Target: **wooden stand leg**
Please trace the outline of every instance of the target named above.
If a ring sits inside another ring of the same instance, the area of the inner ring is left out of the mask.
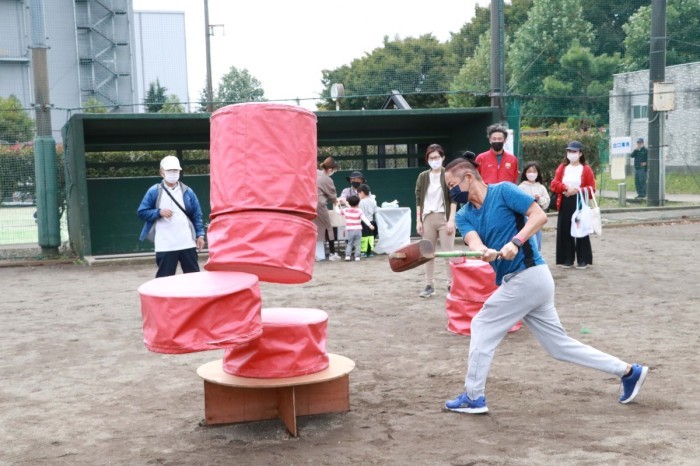
[[[279,417],[282,419],[291,435],[295,437],[298,435],[295,399],[295,387],[282,387],[277,389],[277,396]]]
[[[298,385],[272,388],[252,387],[233,387],[204,381],[205,421],[209,425],[281,418],[292,435],[298,436],[297,415],[306,415],[343,412],[349,411],[349,376],[346,374],[339,378],[328,381]]]

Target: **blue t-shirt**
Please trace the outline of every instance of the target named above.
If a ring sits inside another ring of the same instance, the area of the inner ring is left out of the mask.
[[[513,183],[506,182],[487,185],[487,193],[481,208],[477,209],[470,203],[465,204],[457,213],[455,217],[456,226],[464,237],[471,231],[475,231],[487,247],[498,251],[520,231],[526,222],[525,214],[535,200]],[[518,251],[513,260],[498,259],[491,263],[496,273],[496,284],[500,285],[504,276],[537,265],[546,264],[537,249],[533,236]]]

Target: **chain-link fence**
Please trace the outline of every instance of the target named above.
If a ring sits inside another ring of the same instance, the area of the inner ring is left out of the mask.
[[[649,141],[650,114],[663,120],[659,148],[666,192],[700,193],[700,91],[700,46],[697,37],[700,3],[696,0],[667,0],[666,81],[671,84],[672,110],[654,114],[650,105],[649,50],[652,10],[649,0],[514,0],[504,3],[502,116],[520,137],[516,153],[522,161],[542,160],[550,178],[557,159],[564,156],[563,145],[568,138],[587,139],[601,177],[607,176],[610,164],[609,143],[614,138],[629,138],[632,146],[639,137]],[[111,113],[137,112],[166,113],[206,111],[206,92],[187,100],[188,92],[181,90],[186,74],[184,15],[176,12],[132,12],[129,0],[75,2],[71,0],[45,2],[50,57],[48,70],[54,137],[57,143],[58,185],[63,190],[61,126],[76,112]],[[489,6],[477,6],[471,19],[466,11],[464,26],[443,43],[426,31],[425,36],[389,39],[370,53],[359,51],[357,58],[342,66],[320,72],[319,97],[313,100],[319,111],[474,107],[490,105],[492,55]],[[33,141],[35,136],[34,103],[27,2],[0,2],[0,246],[37,243]],[[319,157],[332,155],[341,161],[343,169],[392,169],[422,162],[415,145],[370,143],[359,146],[320,147]],[[264,88],[251,71],[231,65],[230,71],[212,86],[213,108],[233,103],[265,100]],[[87,154],[88,176],[140,176],[160,154],[132,153]],[[207,152],[187,155],[202,162],[196,168],[207,173]],[[634,186],[632,162],[626,159],[629,190]],[[172,53],[162,54],[164,37]],[[475,149],[487,145],[485,140],[474,142]],[[61,34],[76,40],[57,41]],[[60,209],[65,209],[64,195],[60,197]],[[62,229],[61,242],[69,240]],[[332,42],[333,36],[318,39]]]

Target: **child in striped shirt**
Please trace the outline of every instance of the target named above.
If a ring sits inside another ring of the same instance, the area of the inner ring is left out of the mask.
[[[344,215],[346,220],[346,232],[347,236],[345,260],[350,261],[354,248],[355,261],[360,261],[360,251],[362,232],[362,223],[364,222],[367,227],[374,231],[374,227],[369,220],[358,207],[360,200],[357,195],[351,195],[346,200],[349,206],[342,210],[342,215]]]

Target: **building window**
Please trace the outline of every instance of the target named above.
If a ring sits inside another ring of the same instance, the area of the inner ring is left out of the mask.
[[[632,116],[634,120],[644,120],[648,119],[648,105],[633,105],[632,108]]]

